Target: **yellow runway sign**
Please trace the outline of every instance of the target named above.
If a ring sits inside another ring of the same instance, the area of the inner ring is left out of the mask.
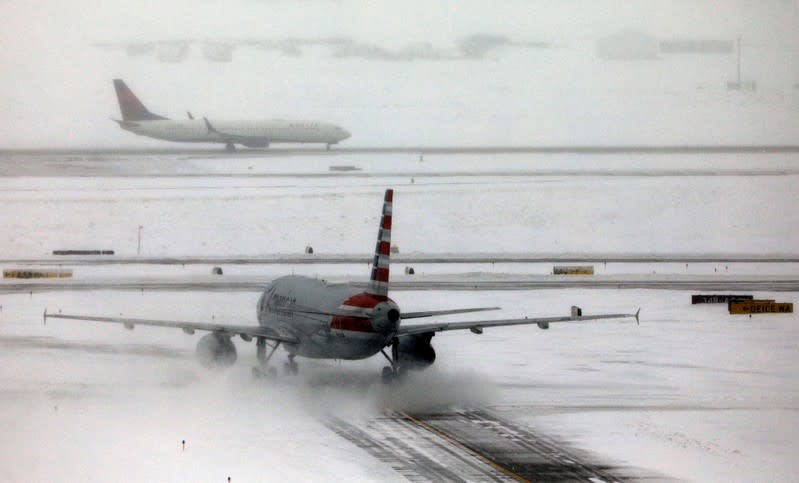
[[[24,279],[53,278],[68,278],[72,277],[72,270],[67,270],[63,269],[59,270],[41,270],[19,269],[8,269],[3,271],[3,278]]]
[[[746,314],[769,313],[793,313],[793,303],[788,303],[776,302],[772,300],[747,300],[745,301],[740,301],[730,302],[728,306],[729,312],[731,314]]]

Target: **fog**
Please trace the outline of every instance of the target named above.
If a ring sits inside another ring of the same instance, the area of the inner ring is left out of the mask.
[[[468,406],[487,406],[610,458],[652,468],[681,479],[711,481],[780,481],[798,473],[797,316],[788,314],[731,319],[722,306],[693,307],[687,291],[555,290],[496,292],[397,291],[391,295],[405,311],[500,305],[498,319],[566,314],[575,303],[590,313],[629,313],[642,306],[641,326],[628,322],[487,330],[480,338],[466,330],[435,337],[437,363],[402,386],[381,384],[382,356],[351,362],[302,359],[300,376],[254,381],[255,345],[236,338],[239,360],[229,371],[205,371],[193,358],[198,338],[161,328],[41,321],[43,311],[253,325],[259,293],[104,291],[4,293],[0,303],[0,481],[265,481],[400,481],[402,474],[329,429],[331,419],[344,418],[357,425],[393,410],[423,411]],[[111,119],[121,116],[111,80],[122,77],[152,112],[172,118],[247,119],[314,119],[336,123],[353,134],[342,146],[664,145],[796,144],[799,137],[799,5],[785,1],[456,1],[440,2],[271,1],[75,2],[3,0],[0,4],[0,149],[184,147],[123,132]],[[215,145],[218,155],[4,155],[0,245],[6,258],[45,257],[57,249],[115,249],[118,256],[218,255],[296,253],[311,244],[318,253],[368,253],[373,247],[380,201],[387,186],[397,188],[392,242],[406,252],[794,253],[799,239],[796,153],[532,154],[439,154],[348,152],[230,156]],[[75,267],[75,282],[118,277],[211,276],[209,267],[143,266]],[[461,264],[432,269],[468,280],[531,268]],[[297,273],[366,280],[368,266],[306,267]],[[741,267],[679,263],[674,272],[730,277]],[[286,274],[294,267],[224,267],[225,276]],[[754,90],[727,88],[737,77],[736,39],[742,42],[741,81],[757,83]],[[774,267],[758,264],[745,269],[795,273],[795,264]],[[796,302],[796,292],[753,295]],[[329,173],[332,166],[357,166],[361,172]],[[611,273],[651,270],[626,264]],[[446,320],[476,320],[465,313]],[[286,361],[282,348],[273,361]]]
[[[799,7],[793,2],[614,2],[509,1],[498,6],[491,2],[382,2],[365,5],[353,1],[117,2],[38,2],[6,1],[1,4],[0,67],[5,74],[0,82],[0,148],[161,146],[165,143],[124,133],[108,118],[120,115],[110,79],[123,77],[152,112],[180,118],[188,111],[214,119],[301,118],[339,123],[353,133],[348,145],[471,145],[792,143],[799,133],[799,120],[795,115],[799,100],[799,32]],[[742,78],[758,82],[756,92],[726,90],[726,81],[736,78],[735,54],[663,54],[646,61],[602,60],[596,46],[606,36],[629,30],[659,39],[732,40],[743,37]]]

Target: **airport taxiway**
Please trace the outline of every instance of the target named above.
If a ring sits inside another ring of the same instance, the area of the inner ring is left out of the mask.
[[[690,305],[690,290],[754,291],[760,296],[795,302],[798,285],[796,245],[796,148],[645,149],[637,154],[610,150],[549,152],[534,149],[374,150],[340,149],[220,152],[178,149],[0,153],[6,269],[17,265],[75,267],[73,280],[0,280],[0,428],[0,480],[83,480],[194,481],[231,475],[234,481],[310,478],[364,481],[524,479],[657,479],[630,467],[697,481],[784,481],[797,473],[796,315],[730,316],[722,305]],[[251,381],[254,346],[236,338],[240,361],[226,373],[205,372],[192,360],[198,337],[158,328],[127,331],[107,324],[41,323],[42,310],[202,321],[225,320],[252,323],[259,290],[276,276],[295,272],[339,282],[364,283],[369,271],[363,254],[373,246],[376,210],[374,204],[387,185],[398,187],[394,239],[404,252],[392,256],[392,297],[406,310],[501,305],[497,318],[565,314],[573,303],[593,313],[642,309],[642,323],[564,324],[548,331],[504,329],[436,335],[436,366],[413,377],[401,397],[379,384],[380,358],[349,362],[302,360],[300,375],[265,388]],[[607,263],[639,264],[598,266],[594,276],[551,276],[551,263]],[[48,256],[59,248],[115,248],[116,256],[94,260]],[[354,376],[372,382],[356,389],[341,382]],[[401,263],[417,266],[416,276],[403,276]],[[330,172],[335,165],[351,165],[361,171]],[[136,257],[138,227],[143,226],[140,257]],[[309,461],[329,474],[309,474]],[[300,255],[304,245],[314,245],[314,256]],[[222,276],[209,275],[214,264],[225,268]]]
[[[390,466],[411,481],[602,481],[606,482],[639,481],[653,477],[643,471],[599,462],[596,457],[572,447],[550,435],[524,428],[501,418],[484,408],[423,413],[387,410],[384,416],[370,419],[358,425],[335,417],[325,423],[336,433]]]
[[[789,275],[756,276],[734,275],[680,275],[670,274],[567,276],[549,275],[489,274],[466,274],[443,276],[393,276],[391,284],[391,290],[414,291],[427,290],[490,291],[579,288],[598,288],[624,290],[642,289],[741,291],[799,291],[799,276]],[[0,282],[0,293],[13,293],[102,290],[221,291],[236,291],[253,292],[262,291],[271,281],[272,277],[248,276],[188,276],[184,277],[131,277],[86,279],[76,278],[46,279],[5,279]],[[356,287],[366,287],[366,281],[332,277],[324,279],[331,283],[346,284]]]
[[[410,253],[410,254],[391,254],[392,263],[480,264],[485,263],[799,263],[799,254],[783,253],[653,253],[560,253]],[[137,265],[256,265],[279,264],[297,265],[306,264],[362,264],[371,262],[374,255],[364,254],[267,254],[248,256],[116,256],[63,256],[40,258],[0,259],[0,266],[19,265]]]

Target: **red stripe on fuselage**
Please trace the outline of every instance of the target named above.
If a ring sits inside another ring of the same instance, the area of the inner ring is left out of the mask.
[[[344,301],[343,301],[341,305],[351,307],[371,309],[381,302],[390,300],[385,296],[370,294],[364,292],[352,296]]]
[[[372,333],[375,332],[370,320],[367,318],[347,316],[333,316],[331,323],[331,329],[344,330],[358,332]]]

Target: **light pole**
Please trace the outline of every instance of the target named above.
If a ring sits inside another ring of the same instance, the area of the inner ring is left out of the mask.
[[[140,255],[141,243],[141,231],[143,227],[144,226],[140,225],[138,227],[137,247],[137,256]]]

